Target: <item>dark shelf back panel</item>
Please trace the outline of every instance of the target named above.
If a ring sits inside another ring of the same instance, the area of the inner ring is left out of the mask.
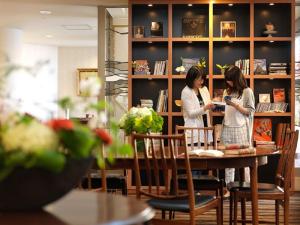
[[[249,37],[250,35],[250,5],[248,4],[235,4],[231,7],[226,4],[216,4],[214,5],[213,14],[213,33],[214,37],[219,37],[221,36],[220,27],[220,22],[223,21],[235,21],[236,23],[236,36],[239,37]]]
[[[176,80],[173,80],[172,89],[172,98],[173,96],[172,103],[172,111],[175,112],[180,112],[181,110],[181,108],[175,105],[175,100],[180,100],[181,98],[181,93],[183,89],[186,85],[185,83],[185,79],[180,79]]]
[[[285,97],[287,104],[288,102],[287,112],[290,112],[290,108],[291,100],[290,102],[291,96],[291,88],[290,90],[291,85],[291,81],[289,80],[273,79],[275,80],[264,79],[260,79],[262,80],[256,80],[254,81],[254,85],[255,93],[254,91],[256,106],[259,101],[259,94],[270,94],[271,99],[271,102],[274,102],[273,93],[273,89],[276,88],[284,88],[285,90]]]
[[[208,53],[209,51],[208,42],[194,42],[190,43],[184,42],[173,42],[173,52],[172,56],[173,68],[173,74],[177,74],[179,73],[175,71],[176,67],[181,66],[182,62],[181,58],[200,58],[205,57],[206,62],[206,66],[205,70],[207,74],[209,70],[208,65],[208,57],[209,59]]]
[[[267,68],[268,67],[270,63],[290,63],[291,61],[291,43],[289,42],[280,42],[274,41],[276,42],[255,42],[254,47],[254,58],[257,59],[266,59],[267,64]]]
[[[156,110],[157,102],[160,90],[164,90],[168,89],[168,84],[167,80],[157,80],[137,79],[132,81],[132,106],[136,106],[140,103],[140,99],[152,99],[153,101],[153,109]]]
[[[136,43],[132,43],[132,53],[133,61],[136,60],[144,60],[144,59],[148,60],[149,65],[151,74],[153,74],[154,71],[155,61],[167,60],[168,58],[168,43],[164,42],[155,42],[151,43],[145,42],[134,42]]]
[[[270,22],[274,25],[277,32],[278,33],[273,35],[276,36],[283,37],[287,37],[291,36],[291,27],[290,23],[291,19],[291,6],[290,4],[276,3],[275,5],[271,6],[268,4],[255,4],[254,15],[254,28],[255,26],[254,32],[256,37],[264,36],[263,31],[265,30],[265,26],[269,21]]]
[[[183,126],[184,126],[184,120],[182,116],[173,116],[172,119],[172,133],[175,133],[176,125]]]
[[[182,37],[182,22],[183,18],[193,18],[199,16],[203,16],[205,20],[206,26],[204,37],[208,37],[209,35],[209,5],[207,4],[195,4],[194,3],[192,7],[190,7],[186,4],[174,4],[173,7],[173,33],[173,37]]]
[[[149,6],[147,5],[142,4],[132,5],[132,25],[135,26],[144,26],[144,30],[145,37],[151,37],[150,29],[151,27],[151,22],[162,22],[163,24],[163,37],[168,37],[168,5],[164,4],[155,4],[151,7],[147,7]]]
[[[216,67],[216,64],[220,64],[222,65],[226,64],[228,65],[232,65],[234,64],[236,60],[243,59],[249,59],[250,57],[250,43],[248,42],[235,42],[231,43],[227,42],[214,42],[213,59],[213,64],[214,68],[213,70],[215,75],[216,75],[220,74],[220,70]]]

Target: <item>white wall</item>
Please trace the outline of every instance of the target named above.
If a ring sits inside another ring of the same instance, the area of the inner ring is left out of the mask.
[[[77,84],[77,68],[97,68],[97,47],[59,47],[58,50],[58,97],[60,98],[67,97],[71,97],[75,101],[82,99],[78,97],[76,92]],[[79,106],[74,110],[70,112],[70,117],[86,117],[83,108]],[[59,116],[63,117],[65,115],[63,111],[59,111]],[[96,101],[95,97],[94,99],[90,99],[90,101]]]
[[[54,103],[57,98],[57,47],[39,45],[29,44],[23,44],[20,64],[31,68],[36,66],[40,62],[46,62],[40,69],[36,70],[35,77],[34,75],[23,70],[18,70],[12,74],[8,81],[7,88],[12,99],[19,101],[18,110],[24,112],[28,112],[38,118],[43,120],[48,119],[56,115],[57,111],[57,107]],[[11,103],[16,106],[16,101]]]

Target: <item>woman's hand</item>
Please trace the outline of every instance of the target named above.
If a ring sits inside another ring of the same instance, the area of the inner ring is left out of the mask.
[[[237,109],[239,105],[230,100],[225,99],[226,104],[231,106]]]
[[[213,110],[215,107],[215,105],[211,103],[208,103],[208,104],[204,106],[204,111],[209,110]]]

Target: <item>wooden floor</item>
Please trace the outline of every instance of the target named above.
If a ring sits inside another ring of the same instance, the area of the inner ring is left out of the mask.
[[[290,206],[290,225],[300,225],[300,192],[299,192],[292,196]],[[274,221],[274,212],[275,214],[274,205],[274,201],[259,201],[259,212],[260,218],[264,220],[271,221],[271,222],[267,224],[274,224],[273,220]],[[214,225],[216,224],[215,215],[215,211],[212,211],[197,217],[197,224],[200,225]],[[228,225],[229,215],[229,201],[225,199],[224,206],[224,224]],[[175,219],[178,220],[188,220],[188,218],[187,214],[177,213]],[[251,208],[250,203],[251,202],[247,203],[247,219],[251,219]],[[280,211],[280,215],[281,215],[280,219],[281,223],[279,224],[283,224],[283,211],[281,207]],[[161,218],[161,215],[159,211],[157,211],[156,217]]]

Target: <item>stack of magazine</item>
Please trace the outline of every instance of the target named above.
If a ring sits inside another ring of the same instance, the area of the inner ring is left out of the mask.
[[[153,108],[153,100],[151,99],[140,99],[141,105],[141,107]]]
[[[272,75],[287,75],[287,71],[288,67],[287,63],[270,63],[269,68],[269,74]]]
[[[250,73],[250,60],[248,59],[240,59],[236,61],[235,62],[235,66],[239,67],[243,74],[244,75],[249,75]]]
[[[167,60],[165,61],[157,61],[155,62],[154,73],[152,74],[157,75],[167,75],[167,66],[168,62]]]

